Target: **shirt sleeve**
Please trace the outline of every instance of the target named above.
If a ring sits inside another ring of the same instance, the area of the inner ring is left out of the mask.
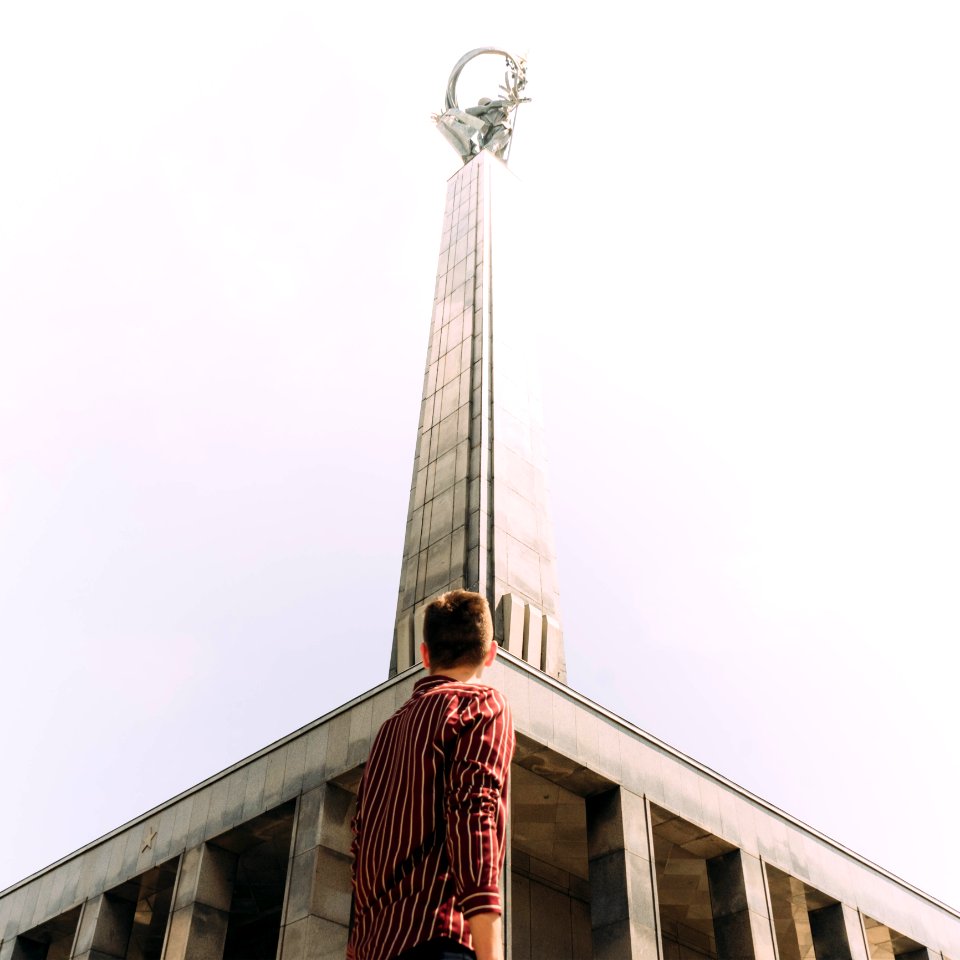
[[[472,697],[461,706],[453,749],[446,767],[444,786],[444,806],[447,851],[455,883],[458,903],[465,917],[482,912],[502,913],[499,879],[505,853],[506,793],[515,740],[511,713],[503,695],[491,688],[484,688],[477,697]]]

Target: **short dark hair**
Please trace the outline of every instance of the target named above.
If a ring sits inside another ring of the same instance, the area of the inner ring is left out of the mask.
[[[461,666],[480,666],[488,654],[493,638],[493,626],[489,606],[485,597],[478,593],[459,589],[445,593],[431,602],[426,608],[423,626],[423,636],[430,658],[431,668],[449,668]]]

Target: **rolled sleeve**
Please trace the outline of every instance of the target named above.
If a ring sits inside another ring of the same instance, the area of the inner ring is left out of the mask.
[[[455,884],[458,904],[466,918],[484,912],[502,913],[499,881],[505,853],[506,799],[510,763],[514,752],[515,741],[511,714],[503,696],[491,688],[483,688],[481,693],[467,701],[459,715],[451,757],[446,769],[444,800],[447,851]]]

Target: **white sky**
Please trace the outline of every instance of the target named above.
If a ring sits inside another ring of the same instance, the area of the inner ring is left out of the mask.
[[[454,61],[470,47],[495,43],[529,55],[531,105],[522,109],[512,163],[540,211],[527,239],[529,280],[541,294],[543,377],[570,685],[940,899],[960,906],[956,814],[960,534],[957,367],[960,233],[959,12],[954,3],[833,3],[683,3],[525,7],[396,5],[333,15],[322,4],[6,4],[0,12],[0,674],[0,888],[16,880],[386,679],[445,184],[458,160],[430,124]]]

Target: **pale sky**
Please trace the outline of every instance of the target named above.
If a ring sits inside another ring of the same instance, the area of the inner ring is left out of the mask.
[[[960,12],[954,3],[832,2],[383,6],[333,15],[321,4],[6,4],[0,11],[0,585],[2,784],[0,795],[1,889],[386,679],[445,186],[459,161],[432,126],[452,64],[470,47],[493,44],[528,55],[531,104],[521,109],[512,161],[538,212],[526,239],[530,287],[540,292],[541,364],[570,686],[943,901],[960,907],[956,810],[960,454],[957,447],[960,220]],[[491,94],[500,72],[493,59],[464,79]]]

